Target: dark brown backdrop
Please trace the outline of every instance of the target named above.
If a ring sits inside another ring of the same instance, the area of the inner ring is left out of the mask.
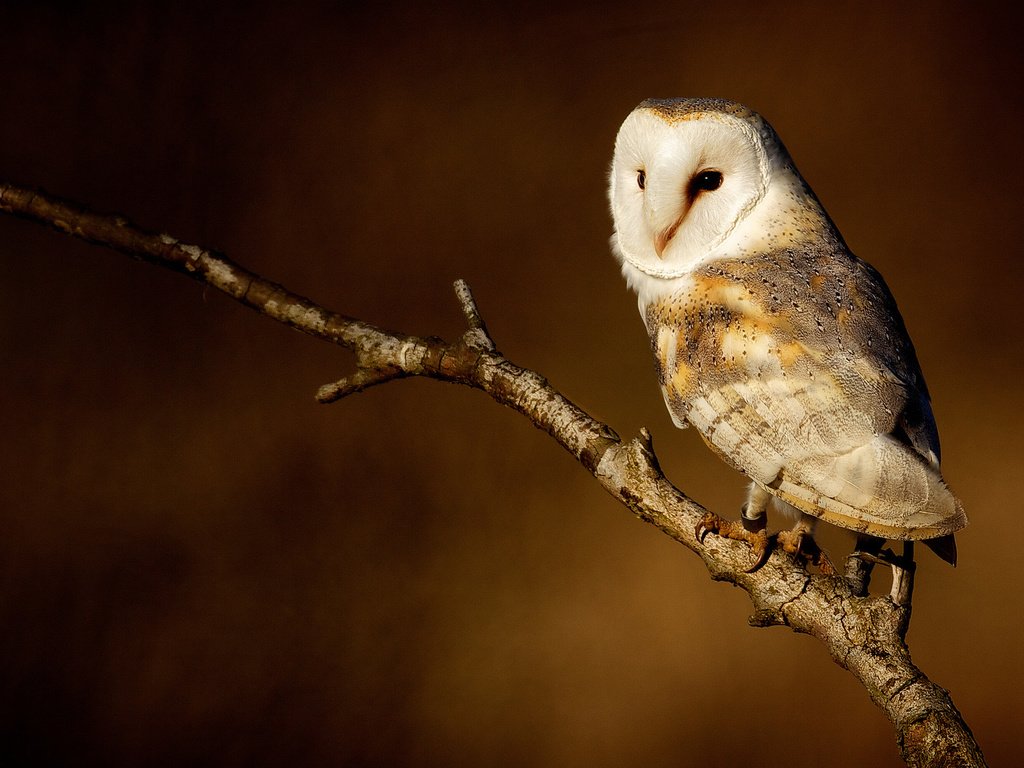
[[[815,641],[780,630],[747,629],[745,596],[708,580],[695,558],[617,505],[547,437],[477,393],[424,381],[396,382],[327,408],[312,401],[316,387],[348,370],[347,355],[273,324],[184,279],[14,220],[0,218],[0,429],[0,753],[6,764],[244,764],[614,766],[897,765],[890,727]],[[440,7],[428,12],[401,5],[137,6],[4,3],[0,9],[0,177],[52,191],[212,247],[333,308],[403,331],[452,335],[462,328],[449,283],[469,279],[501,348],[627,435],[649,425],[669,476],[703,503],[727,513],[739,509],[743,482],[665,415],[638,315],[609,254],[604,179],[617,124],[644,96],[731,96],[766,114],[855,250],[882,269],[900,302],[933,391],[948,479],[972,515],[955,572],[923,552],[911,639],[917,661],[954,695],[993,764],[1010,764],[1021,750],[1023,606],[1015,581],[1020,545],[1020,337],[1022,168],[1019,25],[979,3],[890,8],[882,4],[621,2]]]

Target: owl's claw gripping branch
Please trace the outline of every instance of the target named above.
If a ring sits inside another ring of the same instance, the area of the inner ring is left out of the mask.
[[[812,535],[803,530],[797,529],[779,531],[776,536],[779,545],[782,550],[795,556],[802,562],[816,566],[822,574],[835,575],[837,572],[826,552],[820,548]]]
[[[744,571],[751,574],[762,566],[770,555],[772,538],[768,536],[763,515],[753,520],[744,516],[738,521],[724,519],[709,510],[703,514],[695,527],[694,534],[698,542],[702,544],[706,533],[713,533],[728,539],[747,542],[751,547],[755,559],[753,564]],[[837,571],[826,553],[818,545],[811,534],[798,527],[792,530],[784,530],[777,533],[774,538],[782,550],[795,556],[800,563],[814,565],[824,575],[835,575]]]
[[[695,526],[694,535],[699,543],[703,543],[704,538],[707,533],[713,533],[728,539],[747,542],[750,546],[754,557],[754,562],[744,572],[752,573],[762,566],[770,554],[770,541],[766,528],[762,527],[755,531],[748,530],[743,523],[722,518],[713,512],[706,511]]]

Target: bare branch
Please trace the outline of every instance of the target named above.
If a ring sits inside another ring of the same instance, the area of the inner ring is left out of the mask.
[[[0,210],[48,225],[75,236],[183,273],[218,289],[246,305],[293,328],[351,349],[357,354],[357,372],[319,390],[317,399],[329,403],[373,385],[408,376],[425,376],[478,388],[499,402],[522,413],[578,459],[611,494],[639,516],[698,554],[714,579],[733,583],[749,593],[755,611],[749,622],[756,626],[783,625],[821,640],[836,663],[852,672],[893,724],[902,757],[911,766],[984,766],[983,755],[949,695],[913,664],[905,639],[911,608],[912,565],[896,570],[891,598],[864,596],[863,577],[870,568],[847,564],[851,579],[808,573],[802,564],[783,552],[774,551],[760,569],[747,574],[750,555],[746,545],[710,535],[700,544],[694,529],[706,511],[674,487],[661,472],[647,431],[625,443],[612,430],[580,409],[535,372],[518,367],[497,352],[467,285],[461,280],[454,286],[469,328],[456,342],[393,333],[326,309],[231,262],[223,256],[168,236],[144,233],[118,217],[96,215],[42,193],[0,184]],[[909,563],[912,549],[904,552]]]

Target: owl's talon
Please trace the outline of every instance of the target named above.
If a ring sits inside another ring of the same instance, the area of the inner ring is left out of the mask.
[[[819,549],[817,560],[813,561],[818,568],[820,573],[824,575],[835,576],[838,572],[828,556],[824,551]]]
[[[709,512],[705,512],[695,526],[694,533],[696,539],[698,543],[702,543],[707,532],[718,533],[723,522],[716,514]]]
[[[707,533],[713,533],[728,539],[747,542],[753,551],[755,558],[753,564],[744,571],[750,573],[762,566],[770,553],[770,544],[766,529],[762,526],[759,531],[749,531],[744,524],[731,520],[724,519],[711,512],[706,512],[700,519],[695,527],[695,537],[701,544]]]
[[[836,575],[836,569],[825,551],[821,549],[810,533],[798,528],[790,531],[780,531],[777,535],[778,543],[783,550],[793,555],[804,564],[810,564],[816,566],[823,575]]]
[[[770,542],[765,527],[759,531],[751,534],[750,542],[752,550],[755,556],[755,562],[744,572],[752,573],[762,566],[767,560],[770,553]]]

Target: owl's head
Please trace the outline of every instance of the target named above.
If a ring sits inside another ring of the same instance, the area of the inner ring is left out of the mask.
[[[830,224],[813,195],[801,179],[772,128],[760,116],[735,102],[707,99],[651,99],[643,102],[626,118],[617,136],[611,171],[609,194],[615,229],[612,244],[630,286],[649,298],[670,289],[670,283],[709,259],[791,243],[799,227],[786,226],[796,214],[813,230]]]

